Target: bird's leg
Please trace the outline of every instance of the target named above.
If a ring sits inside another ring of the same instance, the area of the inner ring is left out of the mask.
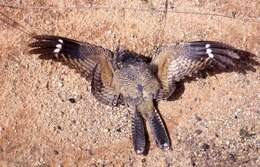
[[[149,125],[151,129],[152,133],[157,145],[161,148],[161,149],[166,150],[170,149],[171,145],[169,137],[165,126],[161,117],[157,111],[155,110],[153,110],[153,111],[149,113],[148,120]]]
[[[144,121],[142,117],[140,112],[138,112],[135,108],[132,120],[132,137],[133,141],[134,149],[137,154],[144,154],[146,150],[147,145],[145,131]]]

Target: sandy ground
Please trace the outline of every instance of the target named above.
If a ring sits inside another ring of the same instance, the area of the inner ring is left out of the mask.
[[[172,150],[165,152],[157,148],[152,138],[149,152],[147,156],[136,156],[132,148],[130,126],[131,114],[123,107],[113,109],[97,102],[89,92],[89,83],[67,67],[57,63],[39,60],[36,56],[29,56],[27,46],[29,39],[27,34],[0,22],[0,113],[0,166],[7,167],[20,166],[24,167],[31,166],[84,166],[88,167],[105,166],[132,166],[136,167],[145,166],[153,167],[168,166],[180,167],[199,166],[236,166],[255,167],[260,165],[260,67],[256,66],[245,74],[235,72],[221,73],[194,81],[184,83],[184,88],[177,100],[168,102],[164,101],[159,103],[159,108],[168,128],[172,143]],[[155,46],[165,43],[205,39],[221,41],[250,52],[256,55],[255,59],[260,62],[259,54],[260,46],[260,0],[186,0],[169,0],[167,6],[164,1],[157,0],[152,3],[142,0],[121,1],[113,0],[59,0],[55,1],[47,0],[27,0],[21,1],[13,0],[0,0],[0,11],[24,25],[27,30],[42,34],[57,34],[100,45],[112,49],[120,44],[145,55],[149,56]],[[7,8],[2,5],[12,5]],[[165,13],[165,6],[169,9]]]

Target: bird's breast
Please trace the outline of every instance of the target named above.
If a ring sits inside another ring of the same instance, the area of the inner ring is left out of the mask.
[[[159,82],[148,66],[140,66],[128,65],[130,66],[115,71],[114,79],[116,84],[115,85],[117,86],[115,86],[118,91],[118,92],[122,94],[127,103],[131,103],[128,105],[136,105],[143,102],[145,100],[149,99],[153,99],[154,95],[157,93],[160,88]]]

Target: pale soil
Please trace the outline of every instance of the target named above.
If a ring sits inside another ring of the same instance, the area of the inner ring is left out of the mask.
[[[5,24],[0,19],[0,103],[0,166],[131,166],[182,166],[260,166],[260,67],[255,65],[255,71],[249,71],[245,74],[233,72],[229,73],[222,73],[193,81],[184,83],[185,89],[177,100],[169,102],[160,102],[159,108],[168,128],[172,143],[172,151],[164,152],[157,148],[152,139],[149,154],[145,156],[136,156],[132,148],[130,125],[131,115],[124,107],[112,109],[97,102],[89,92],[90,84],[67,67],[48,61],[43,61],[28,55],[27,45],[29,41],[28,35]],[[153,1],[152,5],[144,1],[138,0],[127,1],[107,0],[75,0],[71,1],[65,0],[8,1],[0,0],[0,4],[19,6],[23,9],[0,6],[0,11],[25,26],[29,31],[33,31],[39,34],[57,34],[100,45],[113,49],[120,43],[128,48],[149,56],[155,46],[165,43],[205,39],[221,41],[250,52],[256,55],[256,59],[259,63],[260,35],[260,2],[256,0],[234,0],[230,1],[220,0],[177,0],[168,2],[168,13],[163,12],[165,5],[164,1]],[[230,17],[202,15],[190,12],[211,13],[223,15]],[[171,12],[174,11],[185,11],[191,14]],[[69,98],[75,98],[75,103],[70,102]],[[151,8],[161,9],[160,11]],[[87,6],[91,3],[92,7]]]

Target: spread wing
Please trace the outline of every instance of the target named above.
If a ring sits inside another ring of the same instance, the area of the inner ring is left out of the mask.
[[[102,47],[93,45],[88,43],[85,43],[64,37],[47,35],[38,35],[33,37],[34,41],[28,45],[31,47],[30,54],[40,54],[40,59],[50,59],[64,64],[69,66],[70,68],[74,69],[89,81],[91,81],[92,92],[95,97],[103,103],[112,105],[114,104],[118,104],[115,99],[111,98],[111,94],[115,94],[112,84],[113,80],[113,71],[111,63],[113,56],[113,52],[109,50]],[[95,77],[93,76],[95,72]]]
[[[93,71],[95,67],[98,63],[102,63],[103,66],[109,65],[108,61],[109,62],[113,55],[113,54],[110,50],[102,48],[103,47],[93,45],[88,43],[85,43],[74,40],[67,38],[58,36],[42,35],[33,36],[34,41],[29,45],[32,49],[28,52],[31,54],[40,54],[40,59],[51,59],[55,61],[61,62],[66,65],[74,69],[78,72],[84,77],[88,80],[92,80]],[[111,68],[108,68],[112,74]]]
[[[153,58],[152,64],[156,67],[157,71],[157,76],[162,83],[163,91],[163,98],[167,98],[171,96],[175,89],[175,83],[185,78],[186,77],[190,77],[194,74],[210,66],[219,67],[220,69],[224,69],[235,66],[235,61],[241,57],[236,53],[236,49],[232,47],[222,43],[213,41],[194,41],[192,42],[184,43],[176,45],[170,45],[164,46],[160,48],[158,54]]]

